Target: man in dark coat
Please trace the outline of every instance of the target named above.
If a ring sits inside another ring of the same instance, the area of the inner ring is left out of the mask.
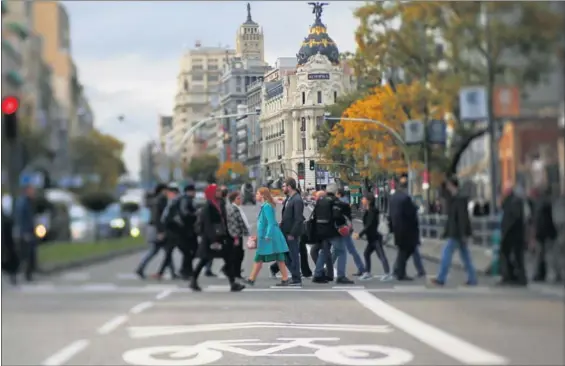
[[[551,253],[554,257],[558,257],[559,253],[554,253],[555,241],[557,238],[557,231],[553,217],[553,209],[549,188],[542,191],[535,204],[534,224],[535,226],[535,236],[538,248],[536,267],[536,271],[533,280],[537,282],[542,282],[546,281],[548,270],[551,269],[555,272],[555,281],[559,282],[562,280],[557,258],[552,258]]]
[[[22,259],[25,264],[25,268],[24,272],[26,281],[33,281],[33,275],[37,268],[37,238],[35,234],[35,215],[36,215],[34,202],[35,192],[35,188],[32,186],[28,186],[24,188],[24,194],[17,199],[15,208],[14,217],[15,231],[19,239],[22,250]]]
[[[2,220],[1,225],[2,229],[1,234],[1,244],[2,270],[10,277],[10,281],[13,285],[17,285],[17,273],[19,266],[19,259],[16,248],[14,239],[12,233],[13,228],[12,219],[5,214],[3,209],[1,215]]]
[[[502,211],[500,257],[502,278],[500,285],[510,285],[527,286],[527,279],[525,266],[526,232],[526,227],[527,215],[525,211],[527,204],[524,199],[518,196],[513,189],[506,189],[506,195],[502,202]]]
[[[406,275],[406,266],[407,262],[412,255],[418,244],[420,235],[419,230],[417,208],[412,199],[407,192],[407,180],[403,178],[400,182],[394,194],[390,197],[389,204],[389,225],[395,241],[398,250],[393,272],[395,278],[402,281],[413,280]]]

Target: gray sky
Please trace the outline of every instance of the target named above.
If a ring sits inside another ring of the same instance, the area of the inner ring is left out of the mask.
[[[171,115],[181,56],[184,50],[193,46],[196,40],[200,40],[204,46],[228,45],[234,49],[236,32],[239,26],[246,18],[246,2],[232,1],[180,1],[176,2],[156,1],[74,1],[65,3],[70,16],[72,45],[72,53],[79,72],[79,78],[86,88],[87,94],[94,112],[97,127],[120,138],[126,145],[124,159],[131,174],[137,178],[140,166],[139,149],[148,141],[157,137],[157,123],[159,114]],[[294,56],[314,19],[311,9],[306,2],[264,1],[251,2],[253,20],[259,23],[264,29],[266,59],[272,66],[277,57]],[[353,9],[363,3],[352,1],[331,2],[324,12],[323,20],[340,51],[355,51],[354,33],[357,24],[352,14]],[[117,123],[117,118],[122,113],[127,120],[122,124]]]

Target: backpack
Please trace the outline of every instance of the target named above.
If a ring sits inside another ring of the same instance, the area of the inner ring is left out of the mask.
[[[184,225],[183,221],[180,214],[180,197],[173,200],[165,209],[161,218],[161,220],[167,230],[173,230],[175,231],[181,229]]]

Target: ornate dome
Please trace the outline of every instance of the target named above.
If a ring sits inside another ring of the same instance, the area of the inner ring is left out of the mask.
[[[328,35],[326,26],[322,23],[321,18],[322,10],[325,3],[310,3],[313,7],[313,12],[316,16],[315,23],[310,27],[309,35],[305,38],[297,55],[298,65],[304,65],[310,57],[315,55],[318,53],[327,57],[332,64],[336,65],[340,63],[339,56],[339,51],[336,44]]]

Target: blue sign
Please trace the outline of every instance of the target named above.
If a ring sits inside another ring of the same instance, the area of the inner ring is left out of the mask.
[[[427,133],[428,141],[431,144],[445,145],[447,138],[447,126],[445,121],[441,120],[432,120],[428,122],[428,129]]]

